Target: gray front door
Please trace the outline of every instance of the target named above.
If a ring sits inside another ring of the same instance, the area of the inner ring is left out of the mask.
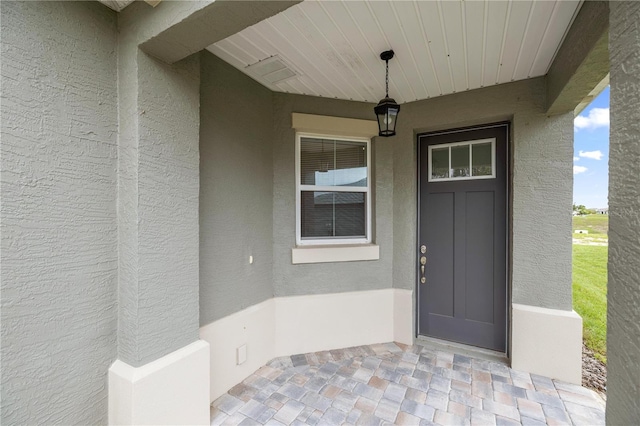
[[[506,345],[507,291],[507,124],[498,124],[479,128],[418,135],[419,168],[419,203],[418,288],[418,334],[505,352]]]

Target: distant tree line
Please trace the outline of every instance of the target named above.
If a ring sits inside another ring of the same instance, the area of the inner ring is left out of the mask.
[[[579,205],[573,204],[573,212],[577,212],[578,215],[584,215],[593,214],[597,213],[595,209],[588,209],[583,205]]]

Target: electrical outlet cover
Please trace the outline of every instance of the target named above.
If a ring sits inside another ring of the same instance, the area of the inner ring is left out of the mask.
[[[246,344],[243,345],[237,348],[236,353],[237,351],[237,365],[240,365],[246,362],[247,356],[247,349]]]

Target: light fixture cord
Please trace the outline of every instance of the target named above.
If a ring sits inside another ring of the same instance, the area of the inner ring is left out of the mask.
[[[389,91],[388,86],[389,88],[389,81],[388,77],[389,73],[388,63],[389,63],[387,59],[386,62],[386,77],[385,81],[386,85],[386,96],[384,97],[388,98],[389,97],[388,93]]]

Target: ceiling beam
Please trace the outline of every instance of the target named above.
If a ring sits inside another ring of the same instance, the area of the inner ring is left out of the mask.
[[[285,10],[298,3],[302,0],[269,1],[253,1],[221,0],[216,1],[201,9],[147,41],[141,44],[140,48],[150,55],[170,64],[176,62],[204,49],[212,44]]]
[[[554,115],[572,111],[587,98],[592,91],[605,79],[609,71],[608,33],[609,29],[609,5],[607,1],[585,1],[567,34],[552,64],[546,77],[547,89],[547,114]]]
[[[580,104],[575,108],[574,113],[575,116],[579,115],[592,101],[610,84],[610,76],[608,73],[603,80],[584,98]]]

